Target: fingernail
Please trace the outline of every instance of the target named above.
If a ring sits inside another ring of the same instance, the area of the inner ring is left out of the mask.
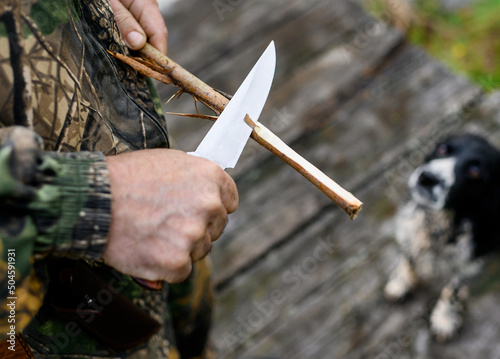
[[[139,47],[142,43],[144,36],[140,33],[136,31],[133,31],[128,34],[126,39],[127,43],[130,47],[135,48]]]

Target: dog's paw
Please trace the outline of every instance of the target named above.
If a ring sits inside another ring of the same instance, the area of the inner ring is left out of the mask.
[[[399,301],[405,298],[417,285],[418,280],[411,266],[406,259],[400,261],[400,263],[392,275],[390,279],[386,285],[384,289],[384,294],[386,299],[392,301]]]
[[[433,334],[438,342],[444,342],[454,337],[463,324],[463,318],[461,314],[450,305],[450,303],[440,302],[439,301],[432,313],[431,318],[431,330]]]
[[[403,299],[407,296],[411,289],[411,287],[407,281],[400,277],[395,277],[390,280],[386,285],[384,289],[384,295],[387,300],[392,301],[399,301]]]
[[[443,290],[439,299],[430,317],[430,328],[432,333],[438,342],[444,342],[454,337],[462,326],[463,325],[465,308],[464,307],[464,302],[468,294],[466,288],[456,289],[450,286],[446,286]]]

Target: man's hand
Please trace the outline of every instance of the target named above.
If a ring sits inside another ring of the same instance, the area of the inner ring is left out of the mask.
[[[110,176],[112,199],[112,218],[109,239],[103,257],[104,261],[121,272],[151,281],[162,280],[172,283],[184,280],[191,272],[192,262],[202,259],[210,251],[211,245],[221,234],[227,222],[227,214],[235,211],[238,204],[238,195],[236,186],[232,178],[216,164],[204,159],[188,155],[181,151],[166,149],[154,149],[128,153],[107,158]]]
[[[167,29],[162,16],[159,10],[156,0],[110,0],[111,5],[115,18],[123,38],[129,47],[134,50],[138,50],[142,48],[148,40],[155,47],[165,55],[167,52],[168,34]]]

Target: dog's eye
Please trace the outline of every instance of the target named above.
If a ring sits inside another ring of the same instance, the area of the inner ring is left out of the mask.
[[[467,174],[469,178],[474,179],[479,179],[481,176],[481,170],[478,164],[470,164],[467,169]]]
[[[449,149],[448,145],[444,144],[440,144],[437,148],[436,152],[438,156],[443,157],[449,154]]]

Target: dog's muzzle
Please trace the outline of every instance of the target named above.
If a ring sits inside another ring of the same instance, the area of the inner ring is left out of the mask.
[[[412,174],[409,179],[409,186],[413,199],[418,203],[424,206],[437,209],[442,209],[446,203],[448,194],[455,181],[455,169],[456,159],[450,158],[432,160],[418,167]]]

